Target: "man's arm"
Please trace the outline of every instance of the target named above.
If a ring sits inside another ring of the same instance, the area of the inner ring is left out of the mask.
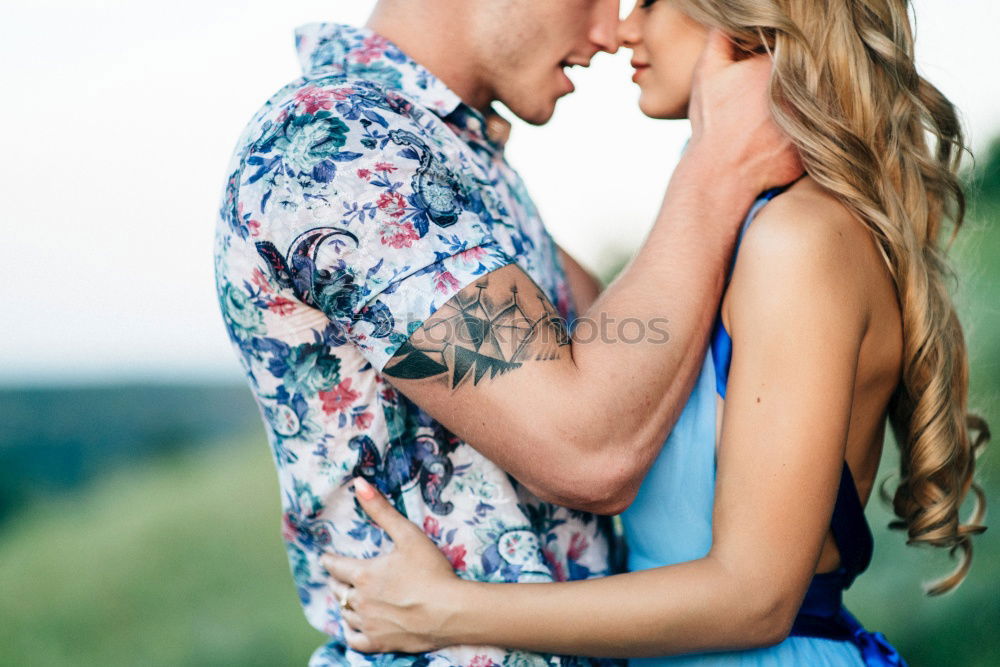
[[[614,657],[637,657],[719,650],[744,650],[778,643],[787,636],[815,570],[827,534],[843,465],[860,352],[870,318],[862,272],[843,270],[854,262],[858,245],[817,208],[814,198],[788,193],[763,209],[746,236],[728,293],[734,348],[719,456],[711,551],[699,560],[614,576],[556,584],[491,584],[458,580],[447,561],[423,533],[376,494],[356,485],[356,495],[367,514],[389,533],[395,545],[393,552],[368,560],[327,555],[323,560],[340,588],[352,584],[347,642],[358,651],[435,650],[445,646],[488,644],[523,650]]]
[[[812,201],[789,194],[777,199],[757,217],[743,244],[729,293],[734,349],[719,455],[711,551],[704,559],[615,577],[532,588],[475,584],[464,587],[453,617],[467,630],[454,643],[490,643],[519,649],[625,657],[750,648],[775,644],[787,637],[815,569],[829,528],[844,459],[859,357],[869,315],[859,272],[845,271],[858,247],[818,216]],[[496,609],[518,610],[509,616],[497,615]],[[449,593],[436,586],[435,593],[446,601]],[[439,609],[435,618],[449,617]]]
[[[738,226],[755,197],[766,188],[790,182],[802,172],[796,156],[772,121],[765,92],[771,64],[762,57],[731,63],[718,35],[699,71],[701,85],[692,105],[693,138],[671,181],[658,218],[643,248],[625,271],[584,314],[571,339],[555,316],[556,310],[521,269],[511,264],[464,288],[422,325],[383,370],[404,394],[513,475],[539,497],[563,505],[609,515],[627,508],[681,411],[702,363]]]
[[[602,288],[600,281],[586,269],[582,266],[568,253],[560,247],[558,253],[565,272],[567,281],[578,316],[586,313],[600,295]]]
[[[515,263],[495,271],[461,290],[418,329],[382,370],[397,388],[543,499],[580,509],[613,515],[627,507],[683,406],[701,366],[737,224],[757,193],[738,183],[720,184],[711,192],[702,185],[709,174],[694,163],[677,174],[668,191],[660,218],[636,259],[583,316],[571,339],[553,304]]]

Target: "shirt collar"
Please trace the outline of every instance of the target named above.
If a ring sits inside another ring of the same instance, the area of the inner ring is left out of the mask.
[[[510,129],[509,123],[491,109],[488,119],[464,102],[440,80],[387,39],[367,28],[333,23],[312,23],[298,27],[295,32],[296,48],[304,76],[311,77],[332,74],[368,79],[400,92],[413,101],[452,121],[468,134],[466,138],[502,149]]]
[[[297,52],[305,75],[310,76],[335,73],[347,76],[368,79],[400,91],[412,100],[442,116],[448,116],[462,103],[461,99],[423,66],[413,60],[387,39],[366,28],[332,23],[312,23],[300,27],[295,31]]]

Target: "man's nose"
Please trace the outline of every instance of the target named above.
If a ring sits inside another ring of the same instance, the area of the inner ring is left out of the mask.
[[[589,38],[593,45],[600,51],[612,54],[616,53],[619,47],[619,42],[617,34],[620,10],[620,0],[605,0],[595,5],[592,25]]]

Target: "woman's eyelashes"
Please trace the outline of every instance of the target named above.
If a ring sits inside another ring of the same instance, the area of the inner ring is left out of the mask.
[[[641,7],[641,8],[646,9],[651,7],[657,0],[642,0]]]

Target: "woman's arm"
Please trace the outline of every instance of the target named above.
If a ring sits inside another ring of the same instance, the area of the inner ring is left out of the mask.
[[[787,634],[815,568],[829,524],[844,458],[855,374],[866,318],[860,286],[850,282],[851,253],[847,241],[821,220],[810,220],[810,208],[790,193],[767,205],[746,236],[728,298],[734,350],[718,465],[712,549],[705,558],[683,564],[588,581],[542,585],[483,584],[457,580],[419,530],[377,499],[360,499],[397,542],[393,553],[367,562],[333,557],[330,570],[337,580],[355,585],[346,619],[356,630],[347,639],[361,651],[426,650],[452,644],[486,644],[543,652],[626,657],[754,647],[776,643]]]

